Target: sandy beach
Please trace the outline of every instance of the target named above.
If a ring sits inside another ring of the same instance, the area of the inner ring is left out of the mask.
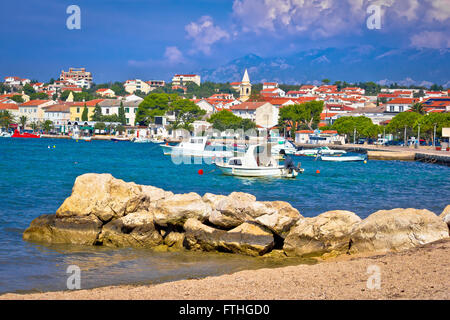
[[[0,295],[0,299],[89,299],[189,299],[193,300],[222,299],[340,299],[450,299],[450,240],[446,239],[402,252],[366,257],[342,257],[312,265],[301,265],[270,269],[254,270],[201,279],[185,280],[154,285],[105,287],[88,290],[38,293],[21,295],[15,294]],[[369,289],[366,282],[373,273],[368,273],[369,266],[378,266],[380,271],[380,289]]]

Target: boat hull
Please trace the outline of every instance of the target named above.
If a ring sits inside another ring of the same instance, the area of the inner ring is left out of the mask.
[[[20,133],[16,130],[12,136],[10,137],[13,138],[40,138],[40,136],[38,135],[28,133],[24,132],[26,133]]]
[[[345,156],[341,157],[333,156],[322,156],[319,158],[323,161],[340,162],[351,162],[362,161],[366,160],[366,158],[362,156]]]
[[[294,170],[290,173],[283,167],[270,167],[248,168],[242,167],[240,168],[221,165],[216,163],[216,167],[220,169],[223,174],[227,175],[243,177],[275,177],[290,178],[294,178],[299,174]]]

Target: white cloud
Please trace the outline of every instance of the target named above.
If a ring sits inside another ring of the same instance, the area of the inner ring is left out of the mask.
[[[136,67],[151,67],[172,66],[176,65],[185,64],[189,62],[184,57],[182,52],[175,46],[170,46],[165,49],[164,57],[160,59],[135,60],[129,60],[128,65]]]
[[[164,55],[164,57],[167,59],[168,63],[173,64],[184,63],[185,61],[185,59],[181,51],[175,46],[169,46],[168,48],[167,46]]]
[[[411,37],[411,45],[415,47],[422,48],[431,48],[435,49],[446,48],[450,48],[450,39],[446,33],[442,32],[424,31]]]
[[[233,7],[233,15],[241,26],[241,31],[261,33],[266,31],[283,33],[287,32],[304,35],[313,38],[323,38],[335,36],[341,34],[358,34],[367,26],[365,22],[368,17],[366,10],[369,5],[377,5],[381,6],[383,29],[388,25],[392,28],[400,26],[427,29],[435,29],[436,25],[433,21],[445,22],[450,16],[450,5],[449,0],[317,0],[313,1],[307,0],[234,0]]]
[[[223,39],[229,39],[230,37],[229,33],[218,26],[214,25],[213,19],[209,16],[203,16],[196,22],[192,22],[185,26],[185,29],[187,33],[187,37],[194,40],[194,47],[193,52],[200,51],[207,55],[211,54],[211,46],[215,43]]]

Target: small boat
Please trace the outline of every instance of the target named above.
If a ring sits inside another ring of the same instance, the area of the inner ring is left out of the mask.
[[[4,138],[8,138],[12,136],[12,133],[5,131],[1,132],[0,133],[0,137]]]
[[[40,135],[33,134],[25,132],[24,133],[20,133],[19,130],[16,129],[11,137],[14,138],[40,138]]]
[[[366,156],[365,155],[351,156],[327,156],[319,155],[321,156],[317,156],[323,161],[343,162],[365,161],[366,160]]]
[[[292,178],[296,178],[299,172],[303,173],[304,169],[300,168],[292,169],[285,169],[283,165],[280,165],[277,159],[272,155],[271,144],[261,144],[257,145],[250,145],[243,157],[233,157],[225,162],[215,162],[215,166],[221,170],[223,174],[242,177],[269,177]]]
[[[295,154],[297,151],[297,147],[290,141],[282,137],[270,137],[268,141],[270,143],[274,143],[272,146],[272,154],[279,154],[280,150],[285,150],[286,155],[287,154]]]
[[[201,136],[199,137],[190,137],[188,141],[183,141],[178,144],[174,146],[170,145],[167,141],[165,145],[161,145],[164,155],[171,155],[190,156],[195,157],[218,158],[229,158],[234,156],[234,152],[227,149],[225,145],[211,145],[208,141],[208,137]]]
[[[150,139],[143,137],[135,137],[137,138],[133,138],[131,141],[134,143],[148,143],[152,142],[151,139]]]
[[[327,147],[319,147],[321,148],[308,149],[300,150],[296,152],[295,153],[296,156],[310,156],[314,157],[318,155],[318,154],[323,155],[331,155],[344,154],[347,152],[344,150],[339,150],[331,149]]]
[[[154,139],[155,138],[151,139],[150,140],[151,143],[160,144],[164,143],[164,140]]]
[[[75,133],[72,135],[72,139],[75,140],[82,140],[88,142],[90,142],[92,140],[92,136],[85,136],[78,134],[80,133]]]
[[[114,136],[116,137],[112,137],[111,140],[111,141],[118,142],[125,142],[130,141],[130,139],[126,137],[120,136]]]

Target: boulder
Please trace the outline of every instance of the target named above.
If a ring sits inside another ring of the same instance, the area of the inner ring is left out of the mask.
[[[33,220],[30,225],[25,231],[22,238],[27,241],[32,241],[59,244],[64,244],[94,245],[97,241],[98,236],[101,230],[102,223],[96,216],[92,215],[76,217],[59,217],[53,214],[54,215],[43,215]]]
[[[269,228],[273,232],[284,239],[287,235],[291,228],[295,225],[297,221],[303,217],[298,210],[292,207],[289,203],[281,201],[274,201],[272,202],[262,202],[266,207],[267,213],[259,216],[255,218],[255,221]]]
[[[233,192],[228,197],[216,198],[214,204],[214,211],[210,214],[209,222],[216,226],[226,229],[231,229],[238,226],[247,221],[254,221],[253,217],[259,216],[267,213],[267,208],[262,202],[257,202],[255,197],[250,194],[239,192]]]
[[[381,210],[372,214],[356,226],[350,235],[351,239],[351,247],[349,251],[352,254],[364,252],[369,252],[384,253],[390,251],[400,251],[448,237],[449,233],[446,223],[435,214],[428,210],[398,208],[390,210]]]
[[[448,225],[450,231],[450,205],[447,205],[445,209],[443,211],[439,217]]]
[[[90,215],[95,215],[102,221],[106,222],[114,218],[120,218],[128,213],[135,212],[146,200],[145,196],[142,192],[141,186],[131,183],[127,183],[119,179],[115,179],[111,174],[86,174],[78,176],[73,187],[71,196],[66,199],[56,213],[57,217],[85,216]]]
[[[172,231],[165,236],[163,243],[169,247],[181,249],[184,246],[185,234],[180,232]]]
[[[197,193],[189,193],[187,194],[177,194],[171,197],[157,201],[157,202],[153,211],[156,225],[157,224],[164,227],[170,225],[183,226],[186,221],[190,218],[194,218],[201,221],[206,221],[209,217],[212,211],[212,209],[210,205],[202,201],[202,199]]]
[[[163,199],[168,198],[174,195],[172,192],[163,190],[164,189],[158,188],[153,186],[141,185],[142,194],[146,197],[146,202],[141,208],[145,210],[149,207],[154,207],[156,204],[158,200],[162,200]],[[147,208],[144,206],[148,206]]]
[[[221,195],[217,195],[210,193],[205,193],[202,199],[204,202],[210,204],[213,209],[216,209],[217,204],[222,200],[226,199],[227,197],[228,196]]]
[[[293,227],[285,239],[283,249],[288,256],[319,256],[331,251],[344,252],[348,250],[351,232],[354,226],[360,222],[361,220],[354,212],[337,210],[335,211],[329,211],[312,218],[306,218],[298,220],[297,224]]]
[[[229,231],[221,230],[207,226],[195,219],[188,219],[184,226],[186,233],[186,243],[190,249],[208,251],[221,251],[238,253],[255,256],[262,255],[272,249],[274,245],[274,239],[271,232],[256,224],[250,223],[245,223]]]
[[[124,217],[113,220],[103,226],[101,233],[98,240],[100,242],[105,246],[122,247],[135,247],[150,248],[162,244],[163,240],[161,234],[157,231],[153,222],[153,215],[149,212],[136,212],[128,214]]]

